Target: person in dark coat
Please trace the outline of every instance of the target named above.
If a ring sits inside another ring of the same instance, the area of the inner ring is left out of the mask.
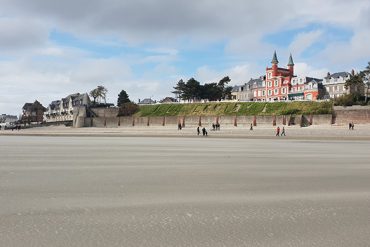
[[[206,136],[207,134],[207,132],[204,126],[202,129],[203,136]]]
[[[197,130],[197,135],[200,135],[200,127],[198,125]]]
[[[284,136],[282,135],[286,136],[285,131],[285,127],[282,128],[281,136]]]

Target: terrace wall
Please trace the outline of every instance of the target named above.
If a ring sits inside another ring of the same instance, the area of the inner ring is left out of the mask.
[[[249,128],[251,123],[255,126],[296,125],[297,126],[322,125],[327,125],[334,124],[345,125],[351,122],[361,124],[370,123],[370,106],[355,106],[351,107],[334,107],[335,112],[333,115],[329,114],[319,115],[298,115],[276,116],[171,116],[149,117],[117,117],[118,112],[118,108],[94,108],[90,110],[96,115],[88,118],[85,109],[80,109],[73,118],[73,126],[78,128],[83,127],[107,127],[112,128],[116,127],[151,126],[172,126],[176,127],[180,122],[185,127],[196,127],[200,124],[202,126],[210,126],[214,123],[220,123],[221,126],[229,127],[233,126],[236,127]]]

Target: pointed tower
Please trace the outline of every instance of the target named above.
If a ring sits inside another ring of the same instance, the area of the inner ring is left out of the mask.
[[[279,60],[278,62],[276,51],[274,51],[273,57],[271,63],[272,63],[272,67],[273,73],[272,71],[272,76],[277,76],[278,66]]]
[[[287,65],[289,70],[291,74],[292,77],[294,74],[294,64],[292,56],[292,54],[290,54],[289,61]]]

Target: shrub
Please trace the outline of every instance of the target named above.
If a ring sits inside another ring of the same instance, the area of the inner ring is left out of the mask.
[[[334,100],[334,105],[339,106],[345,106],[360,105],[364,104],[365,100],[365,97],[357,93],[353,94],[342,95]]]
[[[130,116],[134,114],[139,111],[139,106],[137,104],[130,102],[122,104],[119,110],[118,116]]]

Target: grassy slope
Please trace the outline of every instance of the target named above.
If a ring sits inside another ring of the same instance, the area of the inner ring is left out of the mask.
[[[211,103],[176,104],[145,105],[140,106],[140,111],[134,115],[141,116],[198,116],[200,115],[205,116],[228,115],[279,115],[302,114],[332,114],[332,102],[275,102],[271,103],[261,102],[226,102],[221,103],[213,102]]]

